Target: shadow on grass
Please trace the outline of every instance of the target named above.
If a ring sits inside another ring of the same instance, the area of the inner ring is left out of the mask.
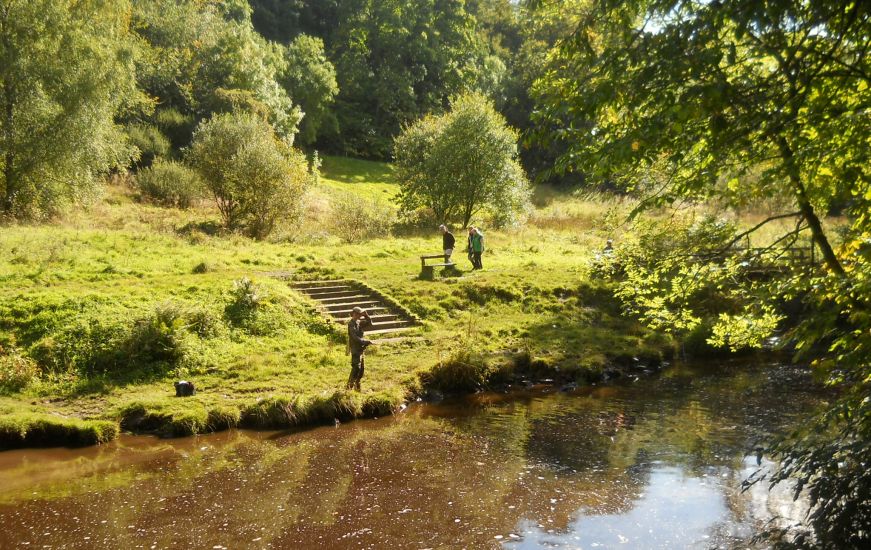
[[[209,221],[191,222],[177,229],[176,232],[178,235],[186,237],[196,233],[201,233],[210,236],[222,235],[225,231],[224,226],[219,222],[215,220],[207,220]]]
[[[324,177],[343,183],[370,183],[374,182],[395,183],[395,177],[389,164],[357,159],[332,157],[328,156],[323,158],[322,170]]]
[[[622,315],[619,303],[605,287],[584,284],[574,288],[558,288],[553,291],[561,306],[542,322],[526,327],[520,335],[527,345],[514,360],[519,372],[526,372],[533,378],[556,378],[581,382],[593,382],[601,379],[605,370],[611,367],[619,369],[659,369],[664,358],[670,357],[673,346],[669,340],[648,332],[635,321]]]

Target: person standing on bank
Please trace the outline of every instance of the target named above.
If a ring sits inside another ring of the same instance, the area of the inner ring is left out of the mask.
[[[468,258],[474,270],[476,266],[473,254],[472,245],[472,238],[474,227],[470,226],[468,230],[467,241],[467,245],[466,249]]]
[[[364,372],[364,356],[365,350],[372,342],[364,337],[364,331],[372,326],[372,322],[369,314],[359,307],[354,307],[352,311],[351,318],[348,323],[348,350],[351,356],[351,371],[346,388],[360,391],[360,385]]]
[[[449,231],[446,225],[440,225],[439,229],[442,231],[443,241],[443,250],[445,259],[445,263],[452,263],[451,258],[455,244],[455,238],[453,234]]]
[[[482,232],[478,229],[473,227],[470,232],[470,248],[472,256],[473,269],[483,269],[481,257],[484,251],[484,237]]]

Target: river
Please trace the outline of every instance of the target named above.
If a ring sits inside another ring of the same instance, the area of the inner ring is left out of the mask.
[[[82,449],[15,450],[0,453],[0,548],[510,548],[727,548],[741,545],[775,515],[779,525],[799,521],[806,510],[802,499],[794,503],[786,486],[769,490],[761,484],[742,494],[740,482],[760,467],[773,467],[764,453],[760,460],[754,448],[765,446],[769,434],[790,427],[824,401],[804,370],[780,365],[711,364],[671,368],[659,375],[563,392],[556,388],[536,388],[505,394],[485,393],[437,404],[413,404],[394,416],[293,432],[232,431],[174,440],[125,435],[112,444]]]

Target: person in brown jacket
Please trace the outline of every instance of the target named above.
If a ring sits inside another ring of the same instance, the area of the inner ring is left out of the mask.
[[[364,372],[364,356],[365,350],[372,342],[364,337],[364,331],[372,326],[372,322],[369,314],[359,307],[354,307],[352,311],[351,318],[348,323],[348,350],[351,356],[351,371],[347,385],[347,389],[354,389],[360,392],[360,385]]]

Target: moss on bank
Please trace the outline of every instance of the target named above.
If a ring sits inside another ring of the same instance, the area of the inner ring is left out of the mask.
[[[116,422],[105,420],[84,420],[76,418],[64,418],[53,415],[28,412],[14,412],[0,415],[0,449],[25,447],[60,446],[84,446],[104,443],[115,439],[119,433],[119,427]]]

